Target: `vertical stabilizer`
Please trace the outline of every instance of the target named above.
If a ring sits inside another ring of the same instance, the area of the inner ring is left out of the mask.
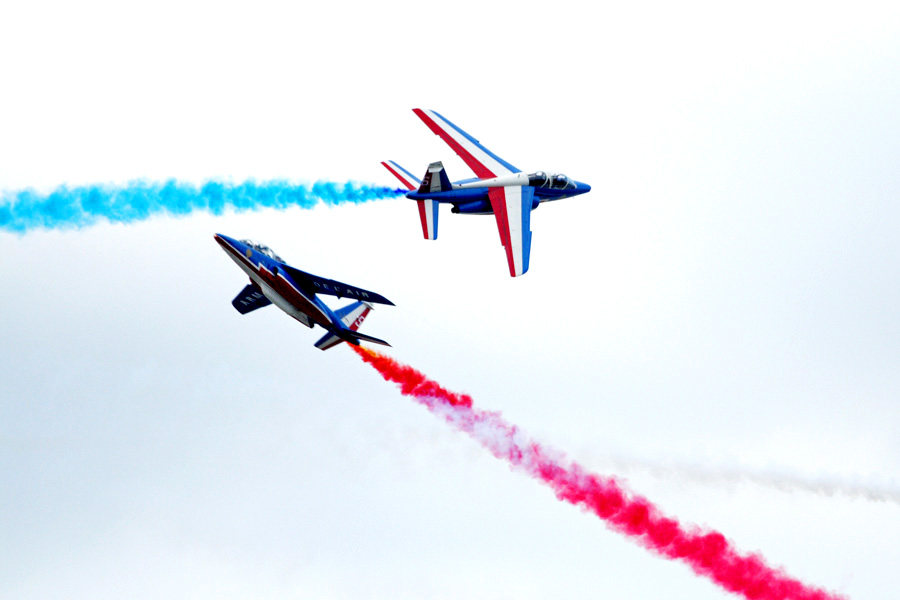
[[[373,307],[367,303],[357,301],[334,312],[339,317],[344,327],[352,331],[357,331]],[[333,333],[329,332],[314,344],[316,347],[322,350],[326,350],[344,341],[341,337]]]
[[[452,186],[441,161],[437,161],[430,164],[426,173],[421,182],[418,193],[423,194],[438,192],[443,192],[450,191]]]

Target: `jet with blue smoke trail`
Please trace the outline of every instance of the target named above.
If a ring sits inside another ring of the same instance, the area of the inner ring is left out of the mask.
[[[199,211],[220,215],[227,210],[246,211],[268,208],[284,209],[294,207],[309,209],[319,205],[355,204],[403,195],[405,190],[350,182],[344,183],[321,181],[311,184],[301,184],[279,181],[231,183],[219,181],[209,181],[199,186],[173,180],[162,182],[135,181],[122,185],[61,186],[48,193],[40,193],[33,190],[7,192],[0,194],[0,230],[23,233],[36,229],[79,228],[89,226],[103,220],[115,223],[130,223],[145,220],[156,215],[186,215]]]
[[[528,272],[531,246],[530,213],[542,203],[573,197],[589,192],[592,186],[574,180],[561,173],[546,173],[542,171],[527,174],[494,154],[473,137],[435,111],[414,109],[415,114],[437,135],[452,148],[475,174],[476,178],[450,182],[441,161],[431,163],[421,181],[393,160],[381,163],[411,191],[405,196],[417,202],[424,239],[437,240],[438,210],[439,203],[450,203],[454,214],[494,214],[501,241],[506,253],[510,275],[516,277]]]

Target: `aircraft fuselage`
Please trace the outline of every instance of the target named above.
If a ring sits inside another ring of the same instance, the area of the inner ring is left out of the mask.
[[[317,324],[328,330],[334,330],[337,319],[333,312],[320,300],[315,295],[309,296],[293,281],[283,267],[279,268],[279,262],[225,236],[216,235],[215,239],[236,264],[247,274],[253,283],[257,285],[269,301],[289,315],[310,328]]]
[[[461,214],[494,214],[489,198],[490,180],[467,179],[452,183],[453,188],[446,191],[419,192],[417,189],[406,194],[407,198],[415,200],[424,200],[428,199],[453,205],[452,213]],[[557,189],[546,187],[530,186],[534,191],[531,210],[535,209],[542,203],[572,197],[586,193],[591,189],[589,185],[574,181],[575,189]]]
[[[217,233],[214,238],[226,253],[250,279],[251,283],[245,286],[232,301],[232,306],[243,315],[273,304],[290,316],[310,328],[319,325],[328,331],[314,346],[325,351],[345,341],[356,346],[362,341],[389,346],[386,341],[359,331],[359,327],[372,309],[372,303],[394,305],[391,301],[378,293],[303,271],[287,264],[267,246],[246,239],[238,240]],[[333,310],[318,298],[320,294],[355,300],[349,304]]]

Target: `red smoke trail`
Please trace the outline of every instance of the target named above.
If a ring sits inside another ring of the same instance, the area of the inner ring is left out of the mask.
[[[597,515],[617,531],[636,540],[639,544],[667,558],[685,561],[697,574],[707,577],[723,588],[751,600],[837,600],[843,596],[809,586],[766,564],[761,556],[740,554],[722,534],[714,531],[705,531],[696,526],[687,527],[665,515],[649,501],[626,490],[615,479],[586,472],[583,467],[568,461],[561,454],[546,448],[529,439],[497,413],[474,409],[470,396],[450,392],[415,369],[366,348],[350,346],[362,359],[371,365],[387,380],[398,384],[403,394],[414,398],[431,411],[474,438],[493,454],[550,486],[559,498]]]

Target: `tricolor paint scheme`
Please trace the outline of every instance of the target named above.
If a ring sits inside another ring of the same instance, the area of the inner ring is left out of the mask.
[[[358,332],[358,328],[372,309],[371,303],[394,304],[381,295],[336,281],[316,276],[289,266],[268,247],[248,240],[237,240],[217,233],[215,239],[225,251],[249,277],[251,282],[231,302],[242,315],[272,303],[309,328],[319,325],[329,332],[315,343],[315,347],[325,350],[345,341],[358,346],[363,341],[389,346],[388,342]],[[323,294],[357,299],[353,303],[334,311],[318,298],[316,294]]]
[[[406,197],[417,201],[424,239],[437,239],[438,203],[452,203],[452,212],[463,214],[494,214],[501,240],[506,252],[510,273],[514,278],[528,271],[531,240],[530,214],[540,203],[584,194],[592,189],[589,185],[569,179],[564,174],[539,172],[527,174],[502,159],[480,144],[477,140],[436,112],[430,110],[414,109],[415,114],[437,135],[451,147],[475,173],[476,178],[450,182],[441,162],[431,163],[421,181],[392,160],[381,163],[410,190]]]

